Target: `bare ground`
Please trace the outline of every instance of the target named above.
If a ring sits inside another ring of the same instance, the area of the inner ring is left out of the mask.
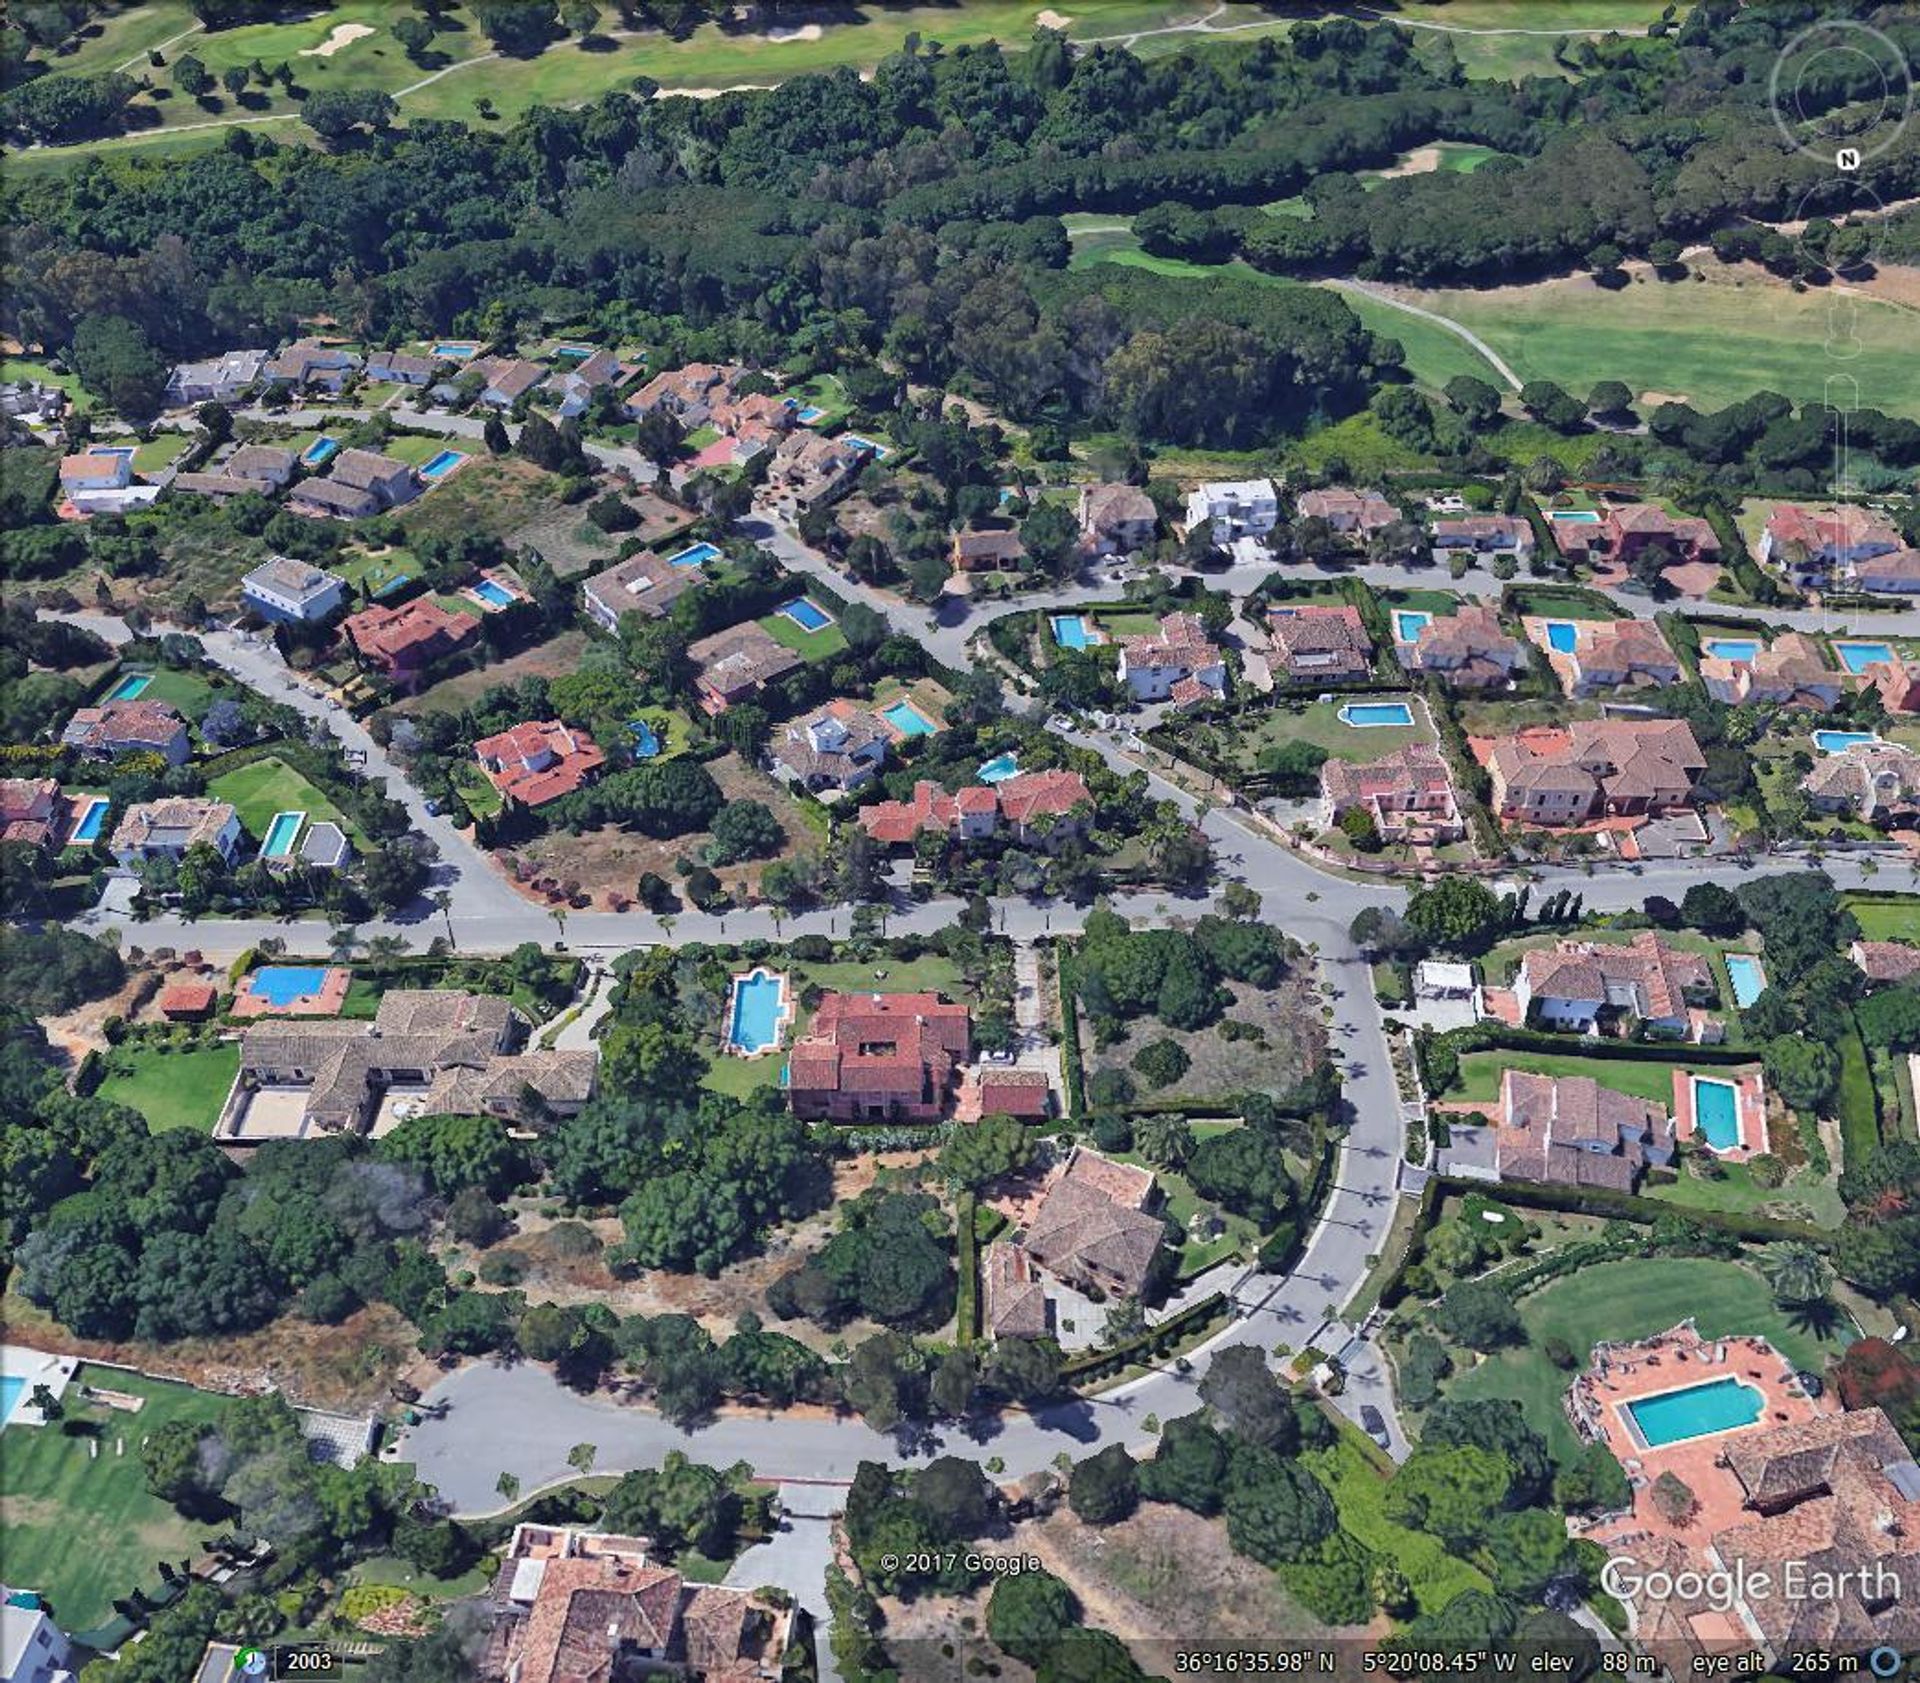
[[[433,711],[457,711],[478,698],[486,690],[536,676],[550,680],[578,670],[590,640],[585,630],[568,629],[540,644],[478,670],[459,672],[396,704],[394,712],[416,716]]]
[[[1260,1027],[1265,1043],[1249,1039],[1230,1041],[1223,1037],[1220,1023],[1195,1032],[1175,1031],[1151,1016],[1135,1020],[1122,1038],[1109,1047],[1088,1053],[1089,1070],[1125,1069],[1144,1097],[1173,1100],[1215,1098],[1253,1090],[1282,1093],[1299,1082],[1325,1054],[1325,1030],[1320,1020],[1309,967],[1297,966],[1276,989],[1264,991],[1236,983],[1226,984],[1235,998],[1222,1019]],[[1129,1065],[1139,1048],[1161,1038],[1171,1038],[1185,1050],[1192,1063],[1181,1079],[1167,1087],[1151,1090]]]

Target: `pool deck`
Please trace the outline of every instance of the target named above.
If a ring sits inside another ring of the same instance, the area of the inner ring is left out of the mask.
[[[351,981],[351,969],[343,967],[328,967],[319,993],[299,996],[285,1005],[279,1005],[251,990],[251,977],[237,989],[229,1014],[237,1018],[254,1018],[268,1016],[309,1017],[334,1017],[341,1012]]]
[[[770,1055],[779,1050],[794,1016],[794,997],[790,979],[785,973],[770,970],[763,966],[756,966],[752,971],[735,974],[730,980],[725,1025],[722,1034],[722,1049],[725,1054],[744,1059],[755,1059]],[[733,1038],[740,985],[756,979],[774,979],[780,983],[780,997],[774,1013],[773,1038],[766,1046],[755,1049],[742,1048]]]
[[[45,1384],[57,1402],[62,1396],[80,1364],[77,1358],[44,1352],[21,1345],[0,1344],[0,1376],[24,1381],[18,1403],[5,1425],[38,1426],[47,1424],[41,1412],[28,1401],[35,1387]]]
[[[1704,1078],[1724,1081],[1736,1089],[1736,1114],[1740,1131],[1740,1145],[1724,1150],[1709,1146],[1699,1128],[1694,1105],[1693,1071],[1677,1068],[1673,1072],[1673,1112],[1678,1140],[1694,1140],[1723,1162],[1745,1162],[1768,1151],[1769,1134],[1763,1077],[1758,1069],[1729,1068],[1723,1077],[1718,1071]]]

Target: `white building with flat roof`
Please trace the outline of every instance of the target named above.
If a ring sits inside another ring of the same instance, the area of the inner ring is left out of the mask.
[[[73,1647],[67,1636],[41,1606],[16,1605],[16,1592],[0,1585],[0,1683],[74,1683]]]
[[[1244,537],[1265,537],[1278,521],[1278,495],[1274,483],[1267,478],[1240,482],[1223,482],[1198,486],[1189,495],[1186,506],[1186,524],[1189,530],[1208,527],[1213,543],[1222,548]]]

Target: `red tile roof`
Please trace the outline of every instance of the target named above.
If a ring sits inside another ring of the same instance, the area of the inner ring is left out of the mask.
[[[474,743],[475,754],[493,786],[509,799],[531,808],[582,788],[605,763],[605,754],[586,731],[573,729],[558,719],[523,723]]]
[[[418,598],[396,607],[372,606],[345,619],[343,629],[360,652],[384,666],[411,665],[436,651],[436,646],[456,647],[479,634],[479,622],[471,616],[448,610],[425,598]]]
[[[970,1048],[970,1015],[965,1005],[946,1002],[933,993],[851,994],[830,992],[820,1001],[807,1037],[794,1045],[789,1056],[788,1088],[814,1092],[893,1093],[918,1099],[925,1091],[942,1089]]]

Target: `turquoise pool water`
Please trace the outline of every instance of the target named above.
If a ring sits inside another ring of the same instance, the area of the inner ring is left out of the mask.
[[[1399,610],[1392,615],[1396,642],[1413,643],[1423,628],[1432,620],[1432,614],[1423,611]]]
[[[106,798],[94,797],[69,839],[72,844],[90,843],[98,839],[110,804]]]
[[[1653,1449],[1751,1425],[1759,1419],[1766,1403],[1762,1392],[1733,1377],[1724,1377],[1628,1403],[1627,1410],[1646,1445]]]
[[[905,736],[929,736],[935,733],[937,727],[930,721],[910,702],[902,700],[881,709],[881,715]]]
[[[565,344],[556,346],[554,355],[566,360],[582,361],[593,355],[593,348],[585,345]]]
[[[1730,952],[1723,955],[1736,1005],[1743,1009],[1751,1005],[1766,987],[1764,972],[1758,960],[1750,955]]]
[[[427,462],[419,471],[422,478],[431,481],[437,480],[452,472],[469,458],[463,453],[451,450],[442,450]]]
[[[1702,640],[1701,651],[1710,657],[1736,662],[1750,662],[1757,656],[1761,646],[1757,640],[1745,639],[1712,638]]]
[[[1055,615],[1051,622],[1054,639],[1059,646],[1070,649],[1083,650],[1097,645],[1099,639],[1082,615]]]
[[[634,740],[634,756],[640,759],[651,759],[660,753],[662,745],[657,734],[648,722],[642,718],[629,721],[628,728]]]
[[[1544,626],[1549,648],[1555,652],[1573,653],[1577,645],[1578,627],[1570,621],[1548,621]]]
[[[802,597],[782,604],[778,611],[810,633],[821,631],[833,624],[832,616],[809,599]]]
[[[1843,753],[1854,747],[1874,743],[1881,740],[1876,734],[1869,732],[1854,732],[1830,730],[1812,732],[1811,740],[1818,751],[1827,754]]]
[[[1349,704],[1340,708],[1338,716],[1343,724],[1353,728],[1405,727],[1413,724],[1413,712],[1406,702]]]
[[[330,436],[322,435],[314,440],[302,455],[300,459],[302,465],[308,467],[317,467],[328,461],[340,448],[339,442]]]
[[[795,418],[800,424],[811,425],[822,419],[827,411],[816,405],[809,404],[798,408],[795,413]]]
[[[17,1376],[0,1376],[0,1427],[4,1425],[10,1418],[26,1386],[25,1378]]]
[[[437,357],[453,360],[461,360],[470,359],[478,353],[480,346],[474,342],[437,341],[432,348],[432,354]]]
[[[517,599],[515,595],[490,578],[483,577],[471,587],[472,593],[488,605],[497,609],[511,606]]]
[[[1717,1151],[1732,1150],[1741,1144],[1736,1088],[1731,1082],[1704,1078],[1696,1075],[1692,1079],[1694,1108],[1699,1130],[1710,1146]]]
[[[320,994],[324,985],[327,969],[317,966],[267,966],[254,971],[246,983],[253,994],[284,1010],[301,998]]]
[[[1005,781],[1018,774],[1019,768],[1017,757],[1012,752],[1005,752],[979,766],[976,775],[980,782],[990,785]]]
[[[733,984],[733,1006],[729,1021],[728,1044],[741,1052],[751,1054],[768,1050],[778,1042],[781,1007],[785,991],[784,977],[763,970],[756,970],[750,974],[736,977]]]
[[[107,700],[112,701],[131,701],[142,695],[152,682],[151,674],[133,674],[121,679],[109,693]]]
[[[1600,513],[1590,510],[1572,510],[1568,511],[1552,511],[1547,515],[1550,521],[1572,524],[1598,524],[1601,520]]]
[[[668,558],[669,564],[675,566],[699,566],[708,561],[719,558],[722,552],[718,547],[709,542],[702,541]]]
[[[869,451],[876,460],[885,460],[891,453],[890,447],[856,434],[849,433],[843,435],[842,441],[850,447]]]
[[[263,857],[270,859],[283,859],[292,856],[295,843],[306,818],[305,811],[283,811],[273,815],[261,848]]]
[[[1862,673],[1869,665],[1891,663],[1893,652],[1891,646],[1884,642],[1835,642],[1832,647],[1847,670],[1855,674]]]

